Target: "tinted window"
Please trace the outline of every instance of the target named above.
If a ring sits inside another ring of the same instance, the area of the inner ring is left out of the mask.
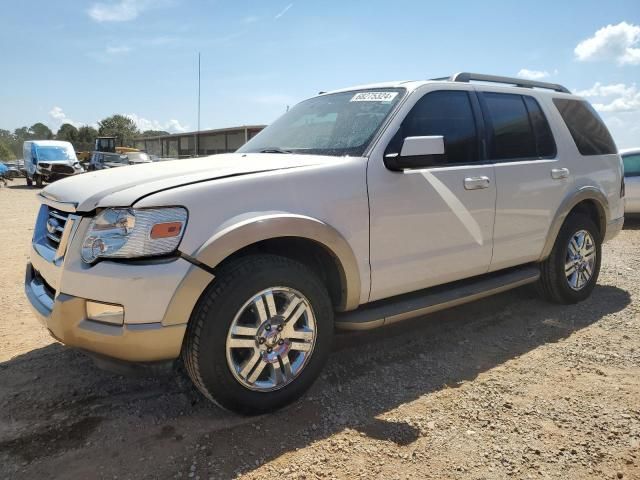
[[[625,177],[640,176],[640,154],[631,155],[623,156],[624,169],[624,173]]]
[[[583,155],[600,155],[616,153],[617,149],[605,125],[590,104],[585,101],[562,99],[557,98],[553,100],[568,128],[579,151]]]
[[[464,91],[435,91],[427,94],[420,99],[406,117],[396,138],[396,143],[393,147],[400,151],[402,140],[407,137],[440,135],[444,137],[445,154],[439,157],[435,163],[443,163],[447,164],[475,162],[479,160],[477,134],[472,108],[468,93]]]
[[[488,116],[489,140],[489,158],[496,160],[524,158],[537,158],[536,139],[522,95],[491,93],[486,92],[482,94]]]
[[[535,136],[537,153],[538,157],[551,157],[555,155],[556,149],[554,138],[547,120],[537,101],[533,97],[523,96],[529,115]]]

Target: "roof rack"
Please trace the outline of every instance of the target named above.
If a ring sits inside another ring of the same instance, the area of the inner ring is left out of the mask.
[[[571,93],[566,87],[556,84],[512,77],[499,76],[473,73],[467,72],[460,72],[448,77],[435,78],[431,80],[446,80],[456,82],[464,82],[479,81],[486,82],[507,84],[519,87],[528,88],[539,88],[548,89],[564,93]]]

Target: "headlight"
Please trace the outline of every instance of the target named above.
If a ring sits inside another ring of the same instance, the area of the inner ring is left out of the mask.
[[[172,253],[178,246],[183,234],[187,219],[187,212],[184,208],[176,207],[169,208],[139,209],[127,208],[111,208],[103,210],[92,220],[82,245],[81,257],[85,263],[93,263],[99,258],[132,258],[162,255]]]

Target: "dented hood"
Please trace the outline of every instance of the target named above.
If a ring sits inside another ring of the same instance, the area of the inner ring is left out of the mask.
[[[248,154],[232,153],[191,159],[149,163],[128,166],[124,168],[115,168],[85,173],[57,181],[49,185],[40,194],[54,201],[74,204],[77,211],[82,212],[90,211],[98,207],[130,206],[140,198],[156,192],[189,184],[229,177],[276,170],[316,165],[329,159],[335,161],[335,157],[324,157],[312,155],[272,154]]]

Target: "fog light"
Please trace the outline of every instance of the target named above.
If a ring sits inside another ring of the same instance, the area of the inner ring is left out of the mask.
[[[87,300],[86,304],[87,318],[90,320],[112,324],[123,325],[124,319],[124,309],[122,306],[92,301]]]

